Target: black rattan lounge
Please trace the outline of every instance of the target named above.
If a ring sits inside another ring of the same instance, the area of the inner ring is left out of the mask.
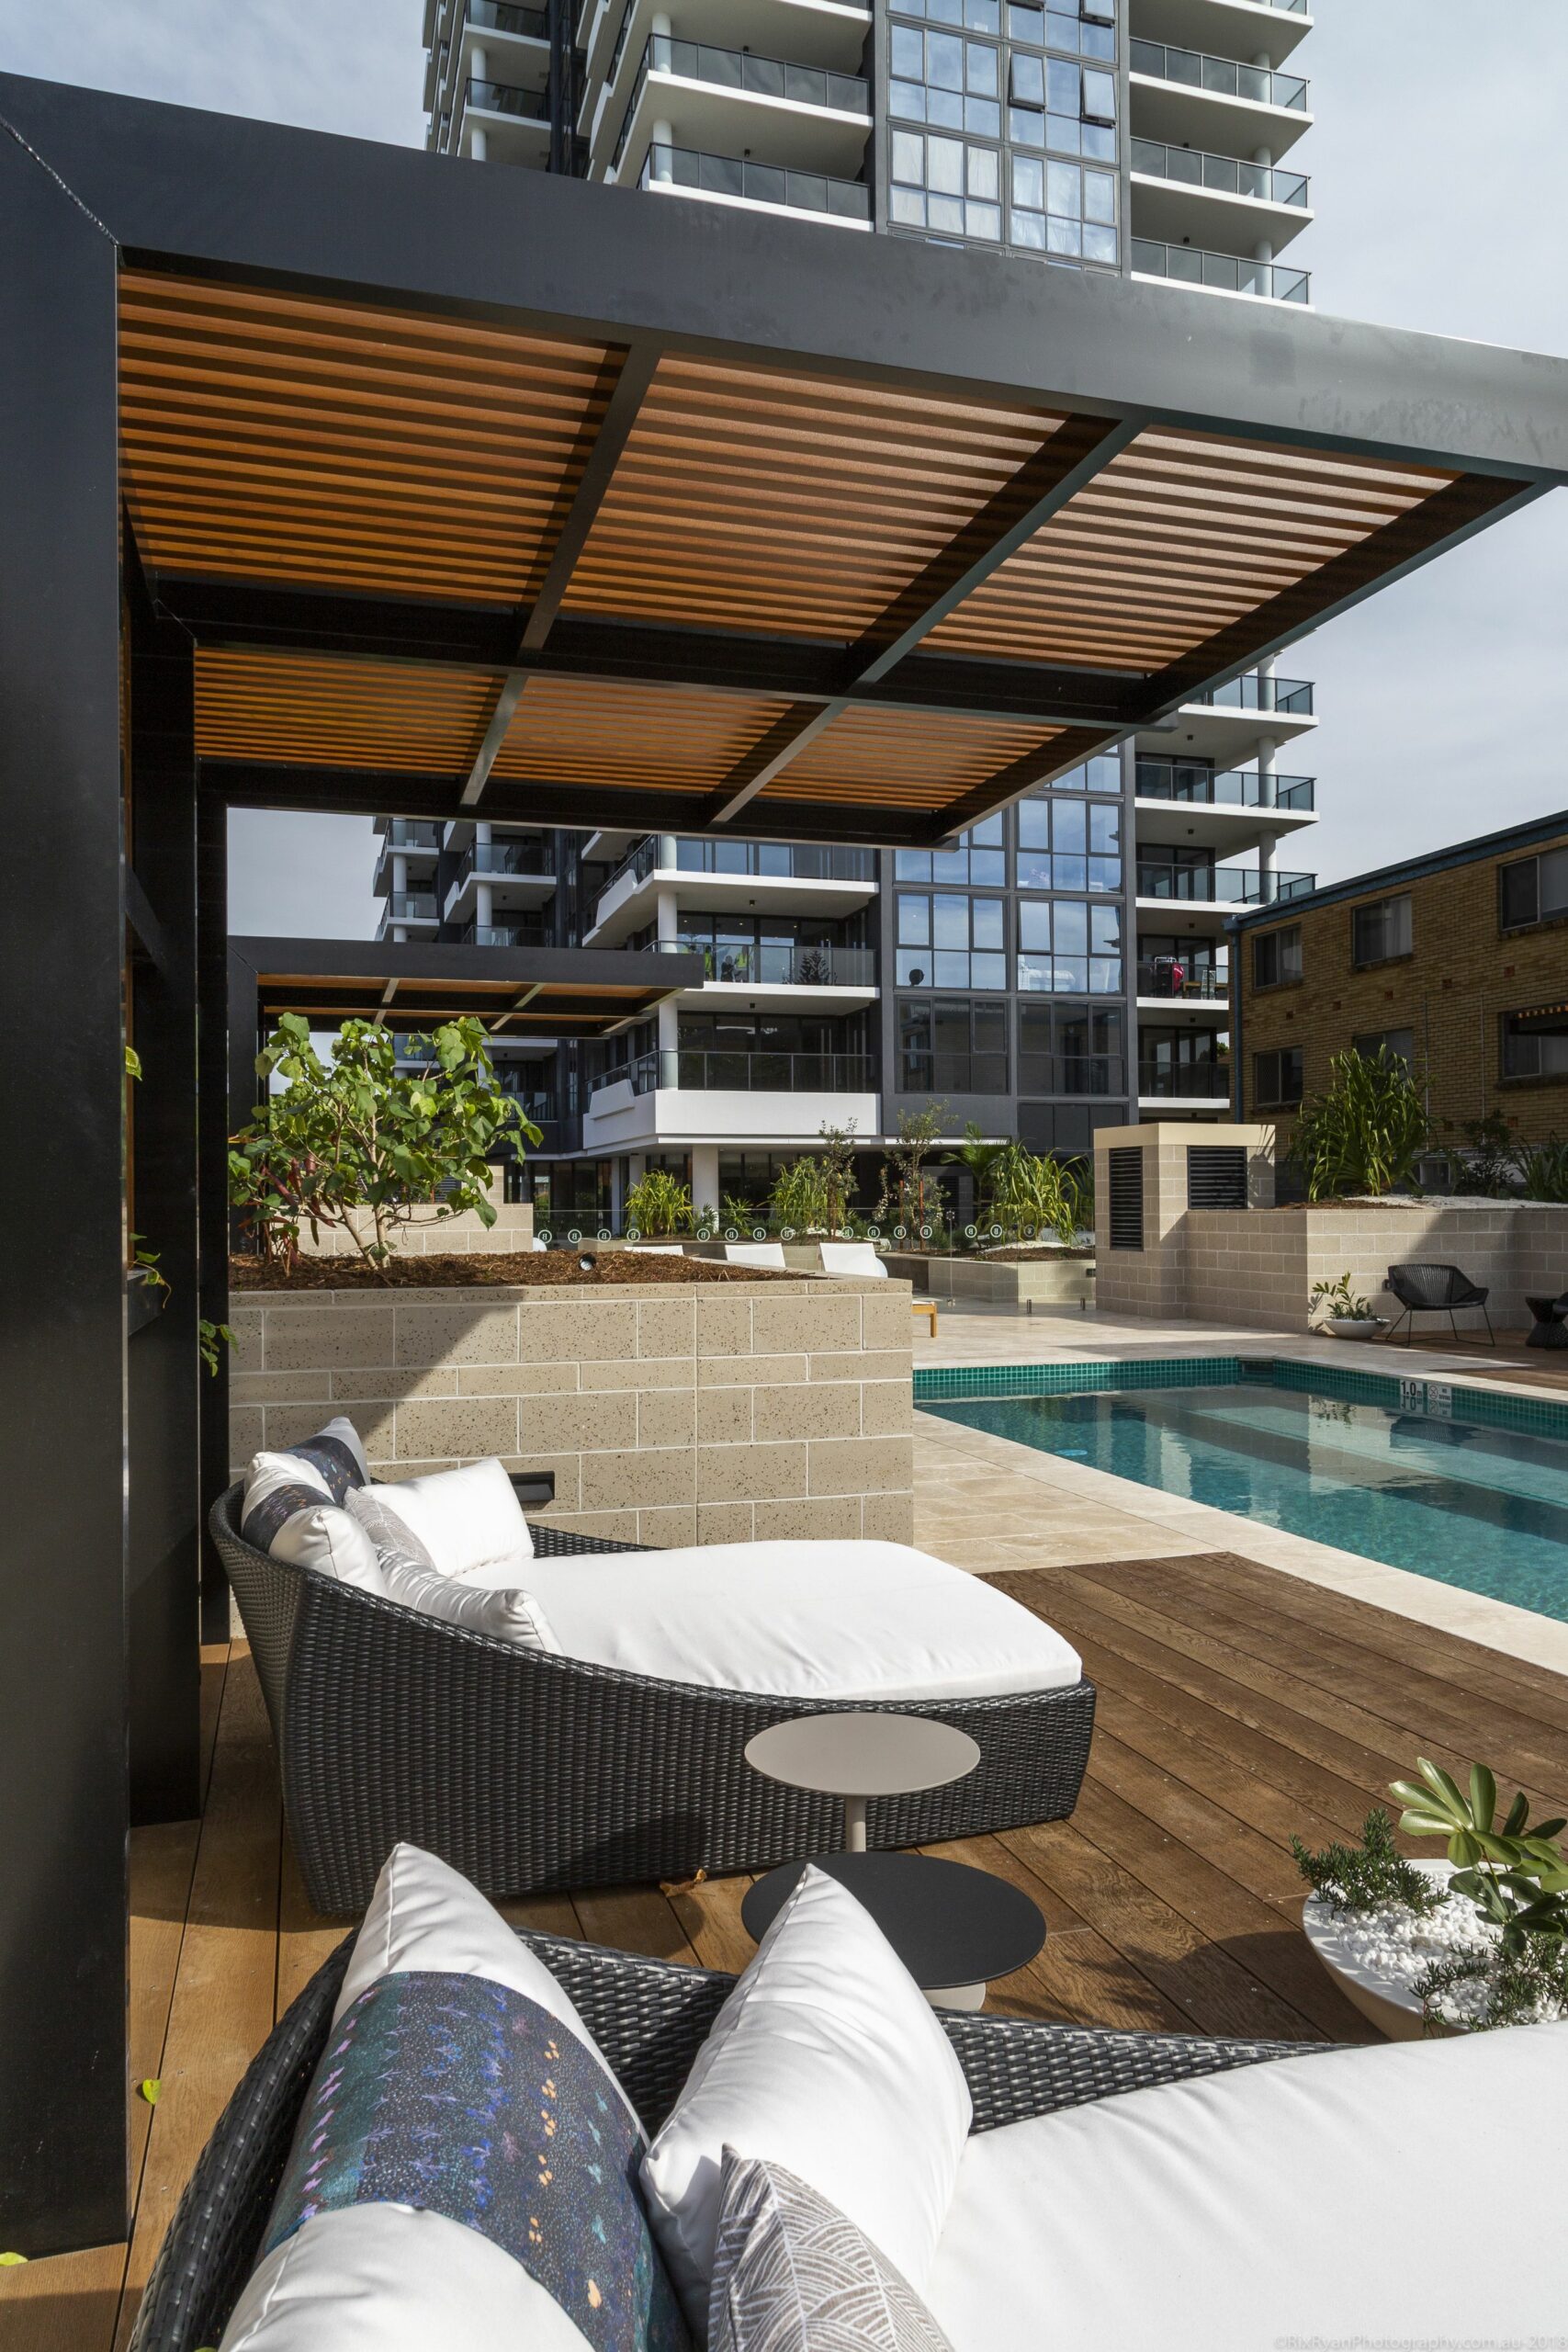
[[[1404,1311],[1390,1331],[1391,1340],[1401,1320],[1408,1323],[1406,1344],[1410,1344],[1414,1335],[1414,1317],[1416,1312],[1448,1313],[1456,1339],[1459,1332],[1454,1310],[1462,1307],[1481,1307],[1485,1320],[1490,1344],[1496,1345],[1486,1306],[1490,1289],[1475,1284],[1456,1265],[1437,1263],[1408,1263],[1387,1268],[1387,1286]]]
[[[322,1966],[283,2018],[243,2078],[190,2177],[148,2280],[130,2352],[195,2352],[217,2343],[256,2259],[297,2120],[325,2040],[352,1943],[351,1937]],[[942,2011],[942,2020],[969,2082],[976,2132],[1156,2084],[1326,2050],[1330,2044],[1203,2039],[1085,2029]],[[651,2132],[663,2121],[735,1977],[525,1932],[522,1937],[556,1973]]]
[[[330,1916],[362,1912],[391,1846],[404,1839],[441,1857],[491,1896],[756,1870],[841,1843],[841,1812],[834,1799],[767,1781],[744,1763],[746,1742],[769,1724],[837,1705],[672,1683],[558,1656],[518,1649],[260,1553],[239,1537],[237,1486],[216,1503],[209,1521],[252,1646],[278,1753],[286,1816],[311,1905]],[[919,1705],[899,1701],[893,1713],[932,1715],[972,1735],[982,1760],[964,1781],[871,1804],[869,1844],[900,1848],[1066,1817],[1075,1805],[1088,1758],[1096,1694],[1083,1679],[1063,1689]],[[540,1522],[531,1532],[541,1555],[635,1550],[639,1547],[569,1534]]]

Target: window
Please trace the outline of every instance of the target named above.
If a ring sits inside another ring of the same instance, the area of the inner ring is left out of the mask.
[[[1114,74],[1055,57],[1038,59],[1016,51],[1010,56],[1008,84],[1010,138],[1021,146],[1050,149],[1097,163],[1114,164],[1117,155]]]
[[[897,10],[901,16],[928,19],[931,24],[967,28],[972,31],[996,35],[1000,29],[1001,0],[893,0]]]
[[[1049,786],[1038,787],[1032,798],[1064,792],[1089,792],[1119,795],[1122,788],[1122,761],[1118,753],[1097,754],[1086,763],[1054,778]]]
[[[1018,1090],[1021,1094],[1110,1096],[1125,1092],[1123,1016],[1120,1009],[1086,1003],[1024,1001],[1018,1008],[1019,1037]]]
[[[1254,1099],[1257,1109],[1298,1107],[1303,1098],[1303,1049],[1298,1046],[1254,1055]]]
[[[1568,1079],[1568,1003],[1562,1003],[1506,1014],[1502,1019],[1502,1075],[1507,1079]]]
[[[1011,40],[1063,51],[1110,62],[1115,58],[1114,0],[1103,0],[1103,5],[1094,5],[1094,0],[1056,0],[1049,8],[1032,0],[1012,0],[1007,10],[1009,34]]]
[[[1068,899],[1020,899],[1017,985],[1020,993],[1120,994],[1123,989],[1120,910],[1115,906]]]
[[[965,39],[956,33],[895,24],[892,28],[890,107],[895,117],[948,130],[995,139],[1000,137],[1000,51],[989,42]]]
[[[1502,866],[1499,872],[1501,928],[1509,929],[1568,915],[1568,847]]]
[[[1413,952],[1412,899],[1408,894],[1368,903],[1352,911],[1352,963],[1359,967],[1383,962]]]
[[[1007,1015],[1005,1006],[940,998],[932,1000],[900,1000],[897,1012],[899,1041],[899,1086],[906,1092],[944,1095],[950,1093],[1004,1093],[1008,1092]]]
[[[1121,892],[1121,804],[1033,797],[1019,804],[1018,884],[1022,888],[1107,892]]]
[[[1007,984],[1005,945],[1005,902],[999,899],[972,897],[965,893],[898,893],[897,904],[897,977],[900,986],[1005,989]]]
[[[1404,1064],[1407,1070],[1414,1069],[1416,1055],[1414,1029],[1404,1028],[1357,1035],[1352,1037],[1353,1049],[1365,1059],[1376,1061],[1382,1053]]]
[[[1301,980],[1303,975],[1302,938],[1300,925],[1292,925],[1282,929],[1254,936],[1252,945],[1254,986],[1264,989]]]
[[[896,852],[896,880],[951,886],[1006,887],[1007,866],[1002,817],[998,814],[960,835],[952,849]]]

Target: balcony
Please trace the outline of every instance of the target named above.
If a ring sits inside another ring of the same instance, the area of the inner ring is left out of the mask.
[[[457,944],[484,948],[514,948],[542,946],[550,944],[542,924],[481,924],[471,921],[458,928],[456,936]]]
[[[1247,250],[1262,236],[1277,250],[1310,225],[1309,181],[1304,175],[1201,150],[1145,139],[1132,141],[1132,226],[1139,238],[1179,244],[1189,233],[1200,233],[1202,243]]]
[[[465,850],[447,889],[445,911],[447,922],[456,922],[473,910],[476,913],[480,885],[489,885],[506,909],[540,906],[552,896],[556,886],[554,844],[549,839],[474,842]]]
[[[1137,965],[1137,994],[1141,1000],[1151,1000],[1173,1005],[1205,1004],[1229,1006],[1229,970],[1204,966],[1195,969],[1179,959],[1166,956],[1140,958]],[[1179,980],[1175,977],[1179,965],[1182,972]]]
[[[465,106],[468,110],[499,114],[548,128],[551,111],[548,92],[486,80],[469,79],[465,85]]]
[[[1314,28],[1310,0],[1137,0],[1133,13],[1139,36],[1154,43],[1168,43],[1183,51],[1247,58],[1281,68]]]
[[[1216,772],[1201,767],[1139,759],[1135,770],[1135,794],[1138,798],[1186,804],[1281,810],[1295,815],[1311,815],[1315,807],[1315,778],[1245,771]]]
[[[649,148],[637,185],[645,191],[682,195],[770,212],[794,214],[842,227],[870,231],[871,191],[864,183],[830,177],[823,174],[765,164],[656,143]]]
[[[623,117],[611,164],[615,176],[637,177],[655,120],[679,115],[676,130],[707,146],[748,145],[767,135],[787,141],[789,153],[802,166],[849,175],[860,167],[871,122],[871,85],[861,76],[656,33],[648,40]]]
[[[1261,673],[1247,673],[1217,687],[1198,692],[1190,698],[1193,706],[1292,716],[1300,719],[1314,717],[1314,684]]]
[[[384,838],[388,848],[410,852],[433,853],[440,849],[442,839],[442,826],[434,821],[395,819],[387,820]]]
[[[850,989],[873,995],[877,987],[877,954],[869,946],[844,946],[830,942],[812,944],[778,943],[749,946],[711,946],[695,939],[682,938],[656,943],[659,952],[702,956],[707,983],[753,989]]]
[[[477,29],[494,31],[548,44],[550,38],[548,17],[544,9],[511,5],[508,0],[465,0],[463,14],[465,22]]]
[[[438,919],[436,900],[433,893],[392,892],[387,897],[377,936],[385,939],[390,926],[421,923],[434,924]]]
[[[1311,892],[1316,886],[1315,875],[1246,867],[1181,866],[1141,860],[1136,865],[1136,895],[1139,900],[1171,901],[1209,906],[1272,904]]]
[[[1181,1101],[1217,1104],[1228,1103],[1231,1093],[1231,1065],[1225,1062],[1168,1065],[1142,1064],[1137,1077],[1140,1102]]]
[[[812,847],[758,842],[711,842],[665,836],[643,838],[612,875],[599,896],[583,944],[614,946],[651,922],[655,886],[672,888],[678,906],[710,912],[764,907],[772,913],[841,918],[867,904],[876,894],[876,854],[869,850]]]
[[[1098,1099],[1124,1096],[1126,1090],[1126,1063],[1121,1055],[1043,1054],[1026,1051],[1020,1053],[1018,1064],[1018,1091],[1021,1095],[1081,1096]]]
[[[1132,274],[1136,277],[1179,284],[1224,294],[1303,306],[1310,305],[1310,274],[1288,266],[1253,260],[1238,255],[1134,237],[1131,242]]]
[[[1312,125],[1308,83],[1301,77],[1220,55],[1136,38],[1130,44],[1132,130],[1135,136],[1217,153],[1266,144],[1275,157],[1289,149]]]
[[[869,1093],[875,1091],[875,1064],[870,1056],[821,1053],[728,1052],[701,1047],[655,1050],[611,1069],[592,1082],[594,1093],[626,1080],[637,1096],[662,1090],[710,1091],[758,1091],[793,1094]]]

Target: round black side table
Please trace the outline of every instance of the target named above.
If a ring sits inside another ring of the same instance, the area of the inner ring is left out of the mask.
[[[917,1855],[876,1851],[825,1853],[781,1866],[753,1884],[742,1902],[742,1923],[759,1942],[810,1862],[839,1881],[863,1905],[934,2006],[970,2009],[981,2007],[988,1982],[1008,1975],[1034,1958],[1045,1940],[1045,1922],[1037,1905],[1008,1882],[974,1867]]]

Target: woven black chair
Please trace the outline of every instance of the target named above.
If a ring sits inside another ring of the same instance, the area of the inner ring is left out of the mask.
[[[278,1753],[286,1815],[311,1905],[330,1916],[362,1912],[391,1846],[405,1839],[442,1857],[491,1896],[755,1870],[842,1843],[841,1809],[833,1798],[787,1788],[754,1773],[743,1759],[747,1742],[766,1726],[837,1705],[677,1684],[508,1645],[260,1553],[240,1538],[238,1486],[216,1503],[209,1521],[252,1646]],[[1094,1716],[1094,1687],[1084,1679],[1064,1689],[926,1705],[900,1702],[886,1712],[929,1715],[970,1733],[982,1749],[976,1770],[947,1787],[871,1804],[869,1844],[901,1848],[1066,1817],[1073,1811],[1087,1762]],[[568,1534],[540,1522],[531,1530],[539,1554],[631,1551],[639,1547]]]
[[[323,2046],[353,1938],[327,1961],[281,2020],[238,2086],[190,2178],[148,2279],[130,2352],[194,2352],[217,2344],[255,2262],[299,2113]],[[951,2012],[939,2013],[972,2091],[975,2132],[1156,2084],[1325,2051],[1330,2044],[1203,2039],[1075,2028]],[[673,2102],[735,1977],[525,1932],[521,1935],[563,1984],[650,2132],[657,2131]]]
[[[1490,1345],[1496,1345],[1487,1308],[1490,1289],[1475,1284],[1457,1266],[1447,1264],[1409,1263],[1387,1268],[1387,1286],[1404,1310],[1388,1334],[1391,1339],[1402,1321],[1408,1323],[1406,1344],[1410,1344],[1414,1335],[1414,1316],[1419,1312],[1448,1313],[1456,1339],[1459,1335],[1455,1310],[1461,1307],[1480,1307],[1484,1315]]]

